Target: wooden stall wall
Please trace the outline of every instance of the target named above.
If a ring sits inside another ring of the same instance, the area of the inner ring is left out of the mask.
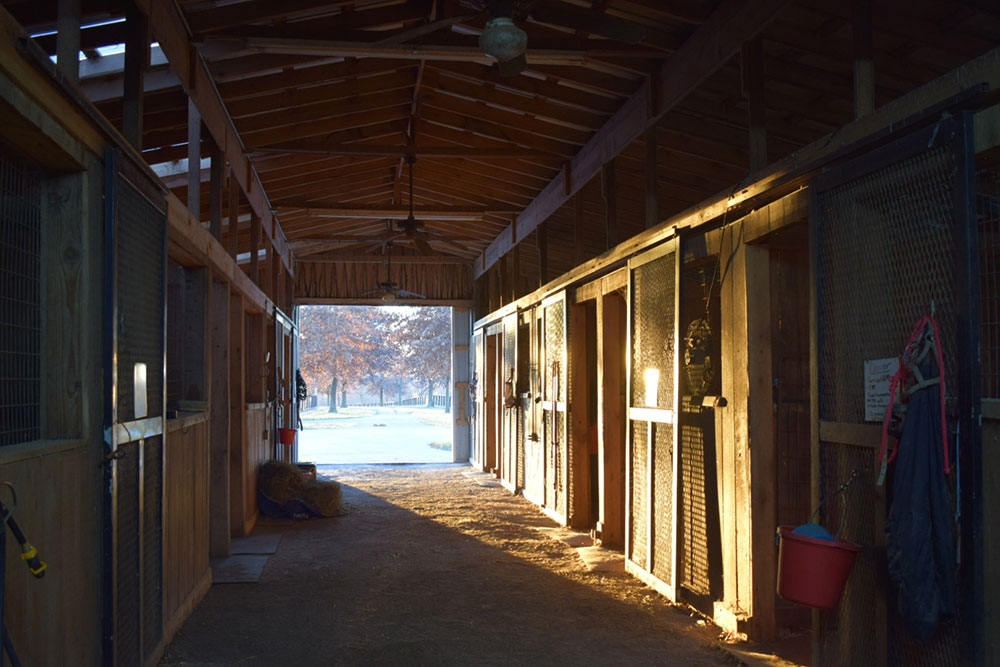
[[[989,402],[990,417],[987,417],[987,406],[984,400],[984,415],[982,439],[983,457],[983,498],[985,515],[995,508],[997,499],[1000,498],[1000,400],[994,399]],[[985,596],[984,633],[986,642],[985,651],[988,667],[1000,667],[1000,584],[1000,579],[995,561],[987,562],[985,568]],[[985,518],[983,522],[983,554],[995,554],[1000,544],[1000,522],[994,519]]]
[[[164,477],[164,542],[163,565],[164,589],[163,595],[164,607],[165,641],[170,639],[207,591],[211,581],[209,562],[209,483],[210,477],[208,412],[196,415],[170,421],[166,442],[166,461]]]
[[[100,593],[100,476],[92,441],[75,441],[22,448],[15,446],[0,448],[0,477],[16,487],[19,499],[14,516],[30,542],[38,548],[40,557],[48,564],[44,579],[36,580],[24,567],[17,542],[8,533],[5,587],[5,623],[23,665],[99,665],[101,628],[99,609]],[[5,503],[11,500],[4,490]]]
[[[382,262],[365,263],[297,262],[295,281],[295,297],[297,303],[308,303],[312,300],[321,302],[335,299],[342,303],[358,299],[372,300],[370,292],[378,289],[378,283],[386,281],[386,264]],[[456,301],[471,302],[473,295],[472,265],[462,264],[409,264],[394,258],[389,279],[404,289],[421,294],[431,301]]]
[[[245,450],[243,456],[245,463],[242,482],[243,494],[242,501],[243,535],[250,535],[258,517],[257,488],[257,475],[261,464],[274,457],[272,431],[272,408],[264,402],[246,405],[246,425]]]

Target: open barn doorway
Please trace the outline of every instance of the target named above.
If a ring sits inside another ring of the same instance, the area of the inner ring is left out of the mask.
[[[425,463],[452,462],[452,315],[449,307],[393,306],[301,306],[298,313],[299,345],[298,364],[308,389],[299,410],[298,460],[321,464],[396,463]]]

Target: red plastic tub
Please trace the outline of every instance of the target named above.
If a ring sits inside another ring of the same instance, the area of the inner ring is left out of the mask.
[[[817,608],[831,608],[838,604],[857,555],[862,550],[862,546],[845,540],[832,541],[793,534],[794,526],[779,526],[778,531],[780,539],[777,592],[782,597],[790,601]]]
[[[279,436],[279,442],[283,445],[294,445],[297,430],[289,428],[278,428]]]

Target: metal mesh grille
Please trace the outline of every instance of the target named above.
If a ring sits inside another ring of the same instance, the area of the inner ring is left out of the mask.
[[[150,658],[162,636],[162,582],[163,578],[162,561],[162,501],[163,441],[161,435],[144,440],[143,476],[143,534],[142,605],[143,655],[146,659]]]
[[[817,195],[822,224],[819,228],[820,324],[820,418],[828,421],[864,423],[863,360],[898,357],[918,319],[929,313],[932,301],[941,333],[948,387],[955,385],[956,336],[952,179],[956,163],[950,146],[946,144]]]
[[[129,421],[135,418],[134,403],[134,365],[141,362],[147,365],[147,415],[154,416],[163,413],[163,310],[164,214],[158,209],[124,178],[119,178],[117,193],[118,293],[118,365],[117,400],[119,421]]]
[[[673,581],[672,567],[673,547],[673,426],[668,424],[656,424],[654,435],[654,474],[653,487],[654,524],[652,528],[655,532],[654,541],[652,572],[657,578],[672,585]]]
[[[1000,165],[978,171],[977,212],[980,254],[981,316],[982,394],[983,398],[1000,398]]]
[[[631,430],[632,454],[629,464],[630,468],[631,509],[630,524],[631,537],[629,559],[644,569],[647,569],[647,527],[648,521],[647,498],[647,484],[648,474],[647,461],[648,439],[647,434],[648,422],[631,421]]]
[[[709,594],[711,590],[708,539],[709,529],[707,524],[708,508],[706,483],[715,483],[715,476],[707,478],[705,443],[705,430],[698,420],[699,413],[686,414],[680,428],[681,515],[683,519],[680,525],[683,557],[679,569],[680,583],[690,590],[699,594]]]
[[[40,439],[40,350],[41,328],[40,257],[41,233],[41,173],[22,161],[0,154],[0,446]]]
[[[140,653],[140,579],[139,542],[140,528],[139,505],[139,467],[138,444],[131,443],[119,446],[120,457],[116,463],[117,473],[116,572],[116,627],[115,648],[118,665],[138,665],[142,663]]]
[[[916,321],[933,307],[940,329],[947,385],[955,388],[957,363],[955,295],[954,184],[957,162],[952,145],[945,143],[817,194],[817,227],[819,291],[819,407],[821,420],[864,423],[863,360],[898,357]],[[822,497],[830,500],[823,510],[822,522],[833,529],[839,526],[843,514],[844,538],[866,545],[855,565],[838,609],[822,614],[822,664],[875,664],[885,650],[890,664],[948,665],[958,662],[958,634],[944,628],[934,640],[916,645],[898,620],[892,588],[886,578],[882,526],[886,507],[875,486],[876,451],[832,442],[820,442],[820,485]],[[856,469],[858,477],[850,489],[846,509],[832,494]]]
[[[674,331],[675,253],[670,253],[634,269],[634,304],[632,320],[633,350],[632,377],[632,406],[646,405],[646,390],[647,370],[654,369],[658,371],[658,381],[655,407],[673,408],[673,359]]]

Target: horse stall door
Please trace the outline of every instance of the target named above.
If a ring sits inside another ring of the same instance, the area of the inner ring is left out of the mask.
[[[670,598],[676,599],[676,574],[677,438],[675,426],[677,411],[677,286],[678,279],[677,240],[674,239],[629,261],[630,280],[629,335],[631,351],[628,398],[628,529],[626,547],[626,568]]]
[[[529,334],[530,360],[529,367],[531,396],[525,417],[527,421],[524,448],[523,474],[524,496],[538,505],[544,505],[545,497],[545,470],[543,436],[544,428],[541,409],[542,381],[541,369],[544,364],[542,342],[540,309],[533,309],[526,312],[529,320]]]
[[[543,315],[544,357],[542,395],[542,419],[544,424],[545,496],[545,504],[564,524],[568,516],[568,497],[570,493],[568,471],[571,465],[569,458],[567,417],[567,362],[566,345],[567,337],[566,296],[564,292],[548,298],[542,302]]]
[[[165,346],[166,219],[162,195],[115,152],[109,151],[106,162],[106,313],[106,362],[113,371],[106,376],[107,476],[110,482],[106,485],[107,549],[104,648],[106,661],[119,665],[143,664],[153,653],[162,637],[162,537],[165,392]]]
[[[713,614],[713,601],[722,598],[722,569],[715,406],[721,393],[720,354],[720,270],[718,254],[696,257],[696,242],[685,246],[685,257],[690,257],[681,270],[680,311],[680,332],[681,341],[679,383],[680,395],[678,417],[679,460],[678,475],[678,579],[685,600],[706,614]]]

